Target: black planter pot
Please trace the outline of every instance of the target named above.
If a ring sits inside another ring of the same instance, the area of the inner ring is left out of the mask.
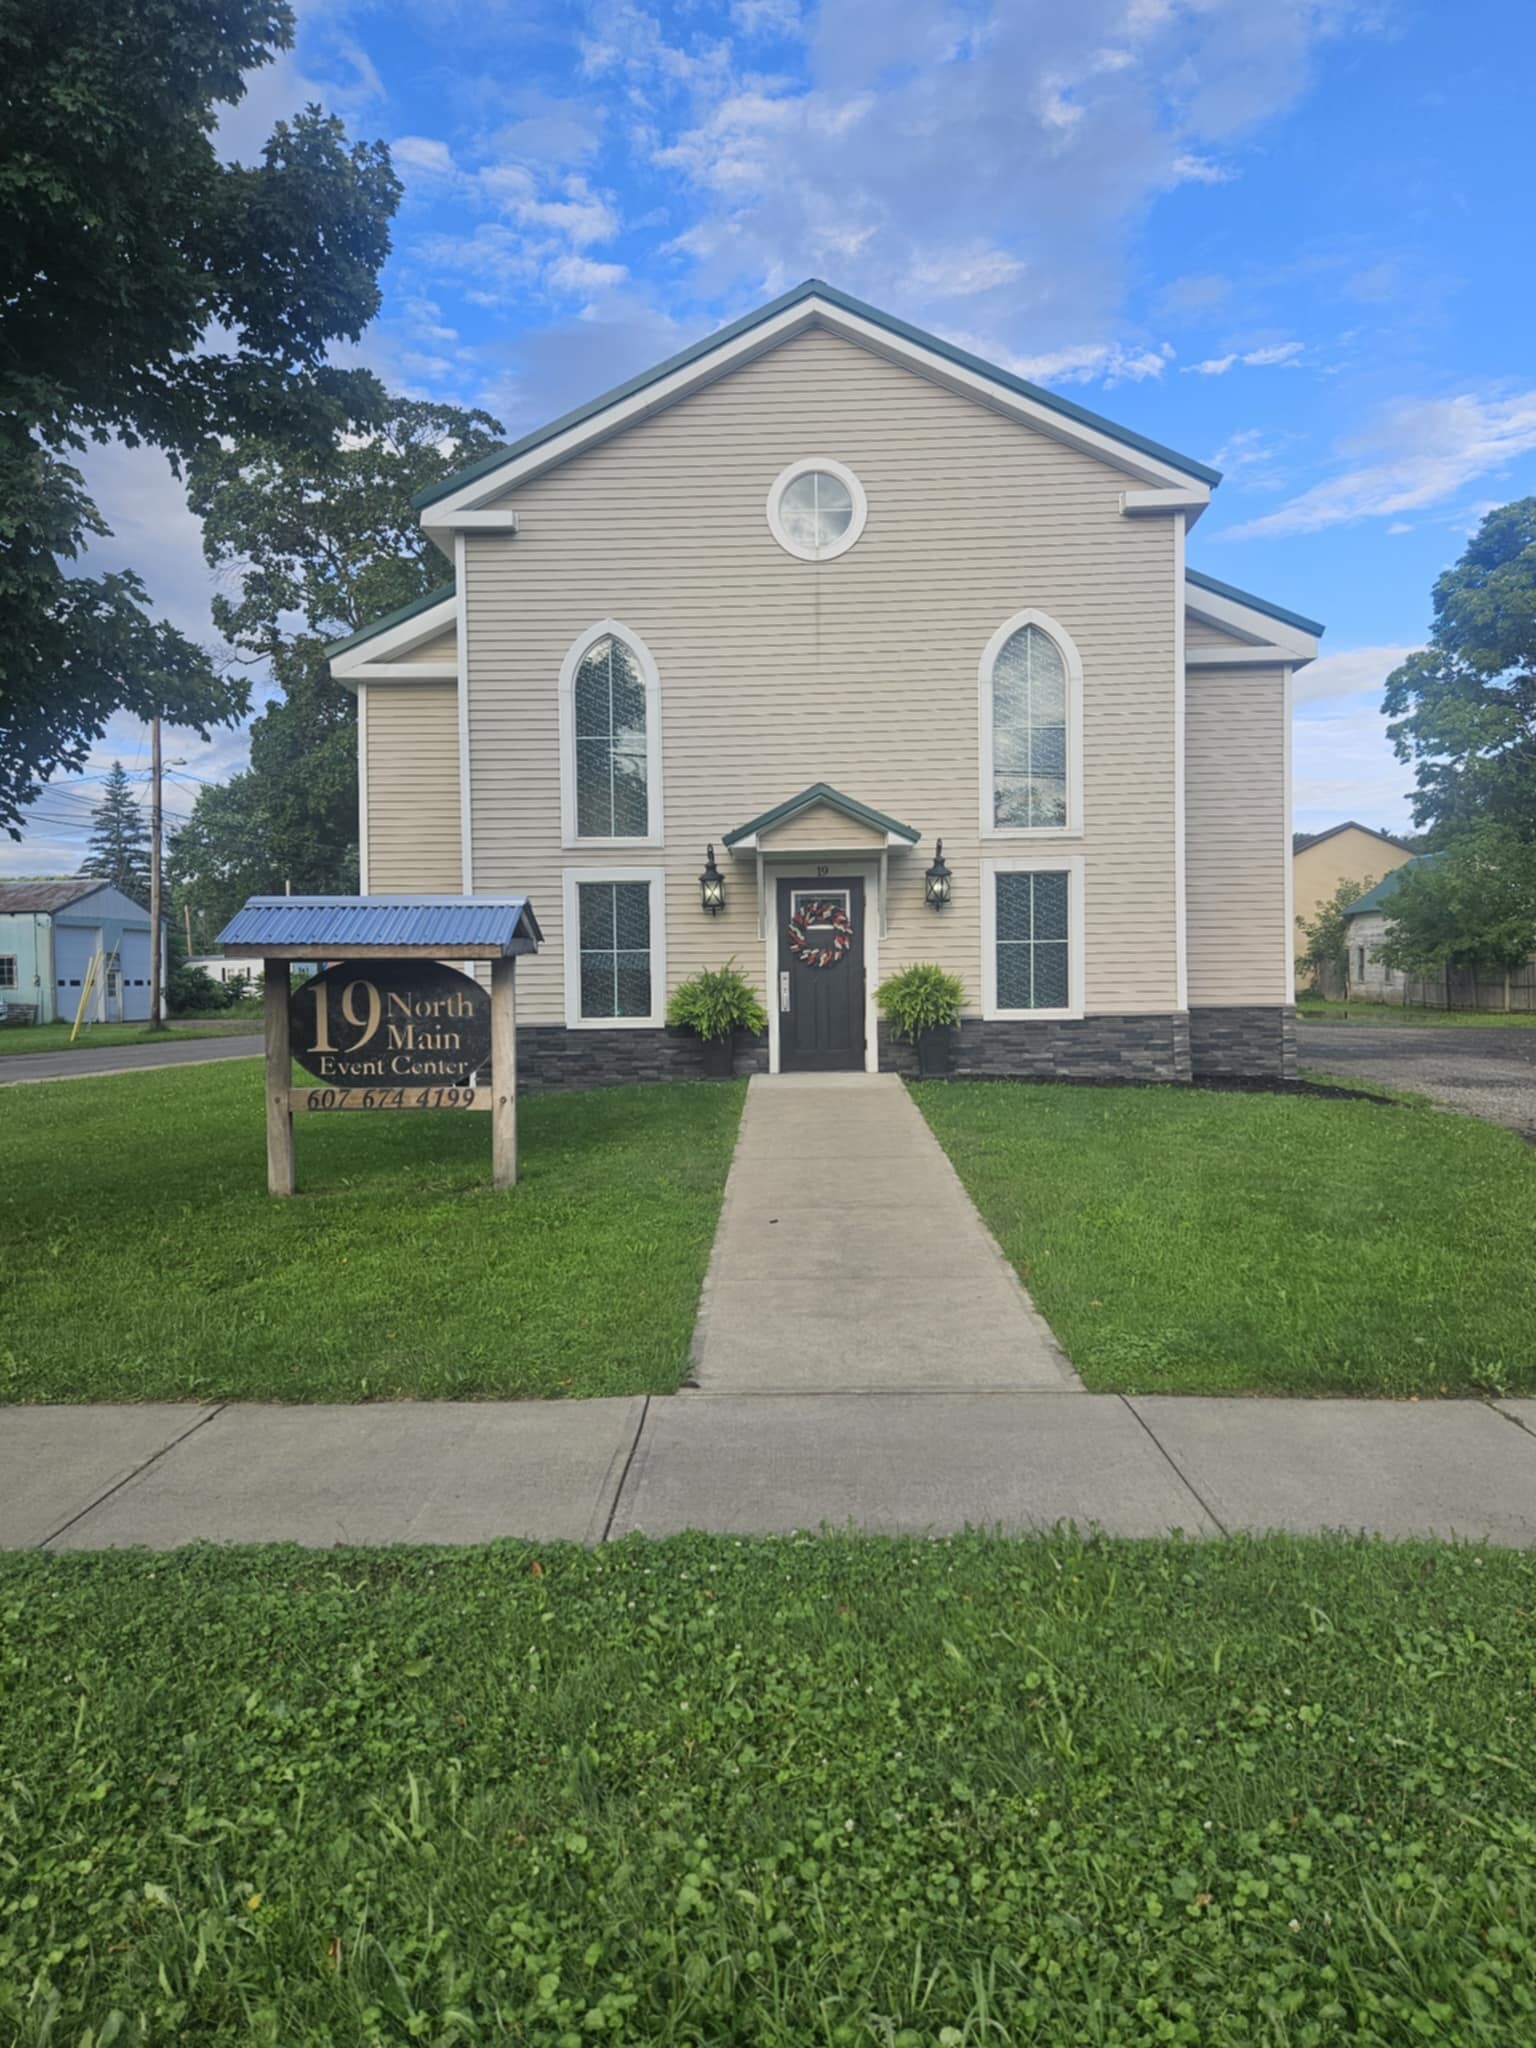
[[[953,1071],[954,1032],[952,1027],[940,1026],[920,1031],[917,1036],[919,1078],[940,1078],[948,1076]]]
[[[701,1040],[701,1050],[703,1074],[706,1079],[730,1079],[733,1073],[735,1033],[723,1037]]]

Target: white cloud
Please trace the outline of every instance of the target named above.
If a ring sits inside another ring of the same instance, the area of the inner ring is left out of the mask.
[[[802,24],[798,0],[733,0],[730,11],[733,24],[744,34],[750,36],[794,36],[799,34]]]
[[[1536,388],[1506,398],[1484,399],[1468,393],[1445,399],[1400,403],[1369,432],[1346,443],[1344,453],[1365,458],[1309,489],[1273,513],[1226,531],[1224,539],[1311,532],[1369,517],[1386,517],[1439,504],[1473,481],[1499,471],[1521,455],[1536,449]]]
[[[954,337],[959,345],[986,357],[1019,376],[1048,386],[1101,381],[1109,387],[1121,381],[1137,382],[1161,376],[1174,352],[1169,344],[1141,347],[1116,343],[1081,343],[1034,357],[993,349],[978,337]]]
[[[1293,830],[1318,830],[1352,817],[1389,831],[1412,830],[1411,795],[1414,781],[1409,767],[1395,759],[1376,692],[1332,700],[1326,709],[1297,716],[1293,726]]]
[[[1191,153],[1185,153],[1175,158],[1172,168],[1174,178],[1181,183],[1218,184],[1228,182],[1234,174],[1230,170],[1210,160]]]
[[[390,147],[392,159],[397,169],[417,173],[431,179],[454,180],[459,176],[458,169],[448,145],[440,140],[412,135],[396,138]]]
[[[1120,306],[1124,249],[1150,203],[1180,185],[1218,183],[1240,166],[1232,151],[1252,128],[1287,108],[1305,87],[1316,38],[1348,11],[1311,0],[1214,0],[1126,9],[1125,0],[1080,0],[1068,7],[935,8],[918,0],[826,0],[807,20],[805,82],[751,77],[688,12],[667,16],[667,31],[631,0],[601,0],[584,50],[589,74],[619,80],[657,167],[681,179],[693,212],[671,245],[692,258],[702,297],[743,301],[815,273],[922,320],[965,298],[985,355],[1012,340],[1040,362],[1067,354],[1069,375],[1158,375],[1162,354],[1109,344]]]
[[[929,301],[971,297],[1017,280],[1022,274],[1025,266],[1019,258],[1001,249],[973,246],[944,253],[934,253],[916,259],[907,277],[910,290]]]
[[[1361,697],[1366,692],[1378,705],[1387,676],[1417,649],[1404,645],[1376,645],[1330,652],[1297,671],[1292,682],[1295,705]]]
[[[627,280],[628,272],[622,264],[596,262],[579,255],[567,255],[554,260],[547,273],[549,282],[556,288],[573,294],[588,295],[615,289]]]
[[[1182,373],[1209,376],[1222,376],[1239,364],[1252,367],[1268,367],[1290,365],[1302,354],[1305,345],[1297,340],[1262,346],[1243,352],[1235,351],[1196,363],[1183,366]]]

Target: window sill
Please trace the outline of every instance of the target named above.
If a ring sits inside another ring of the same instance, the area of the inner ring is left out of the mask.
[[[665,1028],[665,1017],[652,1014],[644,1017],[591,1017],[566,1015],[566,1028],[574,1030],[639,1030],[644,1029],[659,1030]]]
[[[659,849],[665,844],[661,834],[649,834],[643,837],[609,838],[583,837],[577,838],[563,837],[561,843],[562,850],[569,852],[591,851],[600,852],[611,852],[642,848]]]
[[[982,1021],[1056,1022],[1061,1021],[1082,1021],[1086,1013],[1081,1009],[1068,1007],[1047,1009],[1042,1008],[1021,1010],[1015,1009],[991,1009],[982,1011]]]
[[[1080,841],[1086,836],[1082,826],[1065,826],[1063,827],[1005,828],[994,827],[983,828],[980,836],[984,843],[1005,843],[1018,841],[1060,843]]]

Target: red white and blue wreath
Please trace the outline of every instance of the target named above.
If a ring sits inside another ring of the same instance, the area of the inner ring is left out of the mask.
[[[836,903],[823,901],[805,904],[789,918],[788,939],[791,955],[807,967],[827,968],[841,961],[850,950],[852,938],[851,924],[847,911]]]

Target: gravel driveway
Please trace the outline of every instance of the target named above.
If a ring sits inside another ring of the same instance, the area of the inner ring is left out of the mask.
[[[1303,1068],[1423,1093],[1446,1105],[1510,1127],[1536,1143],[1536,1028],[1342,1025],[1301,1021],[1298,1025],[1299,1062]]]

